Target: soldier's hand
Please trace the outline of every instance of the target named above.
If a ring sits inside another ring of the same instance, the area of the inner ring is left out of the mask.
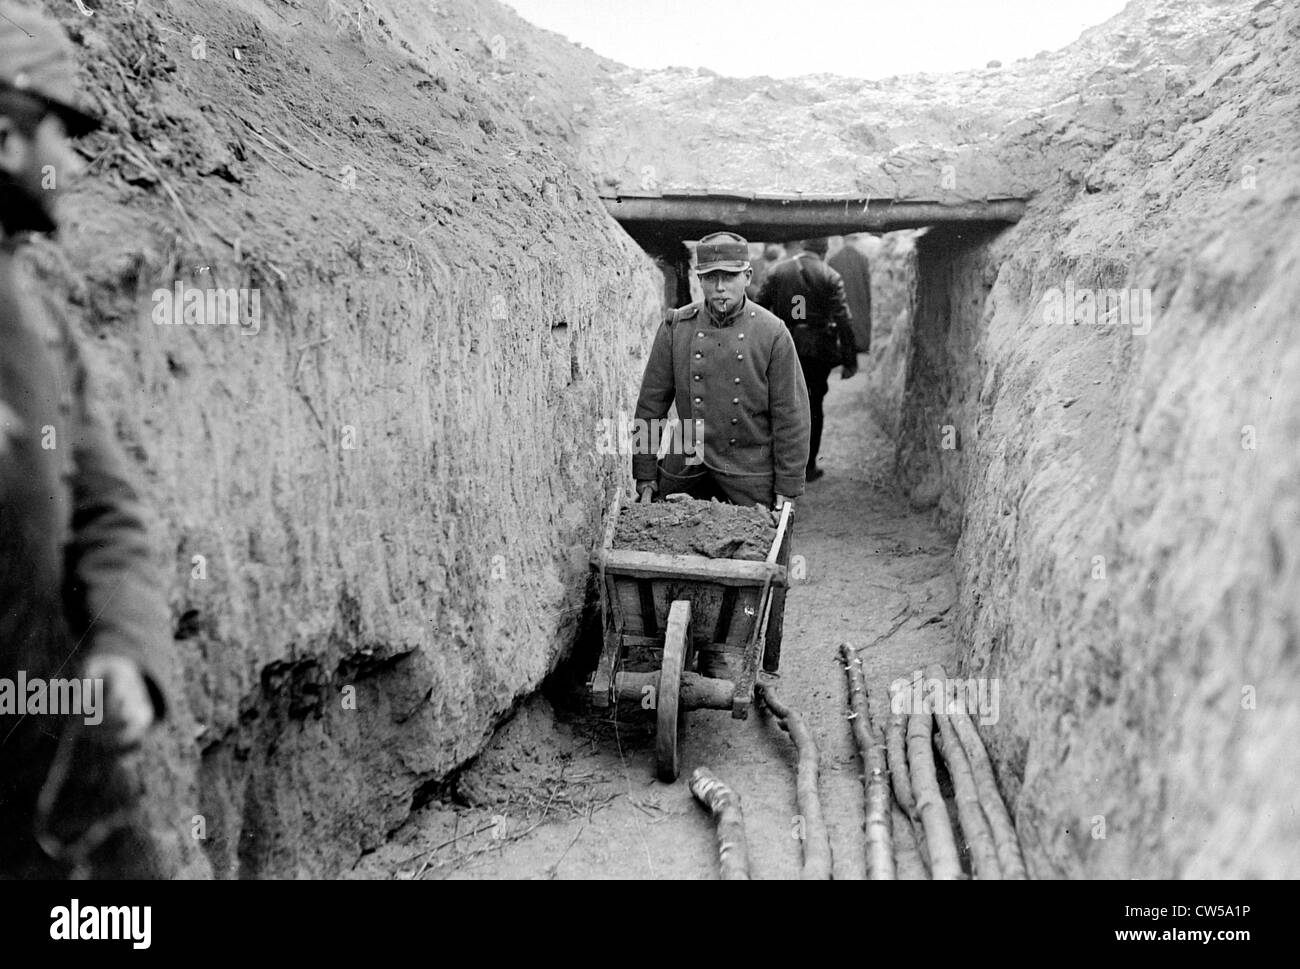
[[[793,507],[794,502],[792,498],[779,494],[775,496],[775,504],[774,509],[779,512],[786,504],[790,504]]]
[[[129,749],[138,745],[155,719],[155,709],[142,671],[135,661],[124,657],[108,655],[91,657],[87,662],[83,677],[94,680],[103,680],[103,718],[97,730],[98,738],[104,746],[113,749]]]
[[[652,499],[655,488],[653,483],[649,481],[637,481],[638,501],[641,503],[650,503]]]

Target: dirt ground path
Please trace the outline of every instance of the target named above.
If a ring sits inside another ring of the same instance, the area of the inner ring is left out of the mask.
[[[670,786],[655,780],[653,727],[636,723],[609,724],[591,718],[559,719],[540,696],[525,704],[445,796],[425,806],[384,847],[363,857],[352,877],[389,878],[717,878],[712,822],[689,793],[686,779],[696,766],[708,766],[742,797],[753,875],[760,878],[798,878],[801,848],[795,836],[794,748],[765,711],[738,722],[720,711],[692,711],[685,719],[681,778]],[[835,376],[828,400],[822,464],[827,472],[798,503],[794,552],[807,560],[807,581],[792,588],[788,597],[780,686],[782,698],[805,716],[821,747],[821,796],[832,843],[835,879],[865,878],[861,768],[844,714],[845,684],[836,649],[843,640],[862,646],[886,636],[863,656],[870,689],[881,702],[888,682],[934,661],[952,665],[951,609],[955,594],[951,543],[889,490],[893,449],[868,416],[863,378],[843,382]]]

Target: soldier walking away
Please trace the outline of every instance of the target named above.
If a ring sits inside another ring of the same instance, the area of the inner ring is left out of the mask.
[[[89,395],[87,371],[66,323],[57,323],[31,295],[17,260],[29,233],[55,231],[55,196],[79,167],[66,139],[96,128],[97,120],[75,106],[69,45],[59,26],[28,9],[0,0],[0,362],[0,691],[8,690],[8,703],[0,702],[0,878],[93,875],[148,877],[165,874],[140,821],[141,795],[121,759],[165,713],[158,663],[171,638],[168,610],[150,560],[142,506],[125,473],[124,458]],[[72,679],[81,682],[79,711],[53,716],[55,689],[76,700]],[[45,696],[40,704],[29,701],[39,688]]]
[[[845,237],[843,247],[826,261],[829,266],[839,272],[844,282],[845,291],[851,316],[856,349],[860,353],[870,352],[872,321],[870,270],[869,258],[853,243],[859,236],[852,235]]]
[[[838,272],[822,261],[829,247],[825,238],[804,240],[802,252],[771,269],[758,297],[758,302],[777,316],[788,326],[793,337],[808,391],[811,413],[811,437],[805,480],[814,482],[824,474],[816,465],[824,421],[823,403],[831,370],[837,365],[842,366],[842,379],[850,379],[857,371],[857,354],[843,280]]]

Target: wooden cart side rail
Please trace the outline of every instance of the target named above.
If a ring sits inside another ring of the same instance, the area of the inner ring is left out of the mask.
[[[765,632],[771,605],[771,585],[765,585],[761,598],[761,610],[760,621],[756,622],[745,647],[741,671],[736,681],[732,699],[732,719],[747,719],[748,711],[752,701],[754,688],[762,658]]]
[[[786,583],[786,568],[771,562],[728,559],[711,559],[703,556],[681,555],[625,550],[611,550],[601,556],[601,564],[606,574],[632,578],[692,580],[739,586],[761,586]]]
[[[788,502],[782,508],[778,523],[777,532],[766,560],[766,564],[775,565],[782,548],[789,527],[794,505]]]
[[[607,706],[612,689],[617,659],[617,631],[613,603],[605,569],[605,554],[612,545],[623,496],[623,487],[621,483],[616,489],[608,512],[601,547],[593,553],[593,563],[598,567],[598,594],[601,600],[602,628],[604,641],[597,669],[593,675],[591,690],[594,698],[594,704],[598,709]]]
[[[779,519],[777,533],[765,564],[770,569],[774,570],[773,575],[764,584],[760,599],[760,612],[759,621],[755,623],[745,650],[742,668],[733,692],[732,717],[736,719],[746,719],[751,702],[762,659],[772,603],[772,590],[774,585],[785,585],[785,567],[775,565],[785,542],[793,511],[793,505],[787,502],[783,507]],[[778,568],[781,574],[781,582],[777,583],[773,576]]]
[[[605,518],[604,528],[601,545],[593,553],[591,558],[594,564],[598,564],[605,553],[609,551],[612,547],[624,492],[623,486],[619,485],[616,490],[610,506]]]

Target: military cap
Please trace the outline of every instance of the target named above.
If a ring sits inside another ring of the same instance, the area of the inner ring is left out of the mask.
[[[731,232],[717,232],[704,237],[699,242],[696,249],[697,273],[702,275],[714,271],[740,272],[750,267],[747,241],[743,237]]]
[[[100,127],[100,120],[76,104],[74,73],[71,56],[71,46],[61,26],[38,12],[5,0],[0,0],[0,87],[32,96],[63,121],[69,135],[76,137]]]

